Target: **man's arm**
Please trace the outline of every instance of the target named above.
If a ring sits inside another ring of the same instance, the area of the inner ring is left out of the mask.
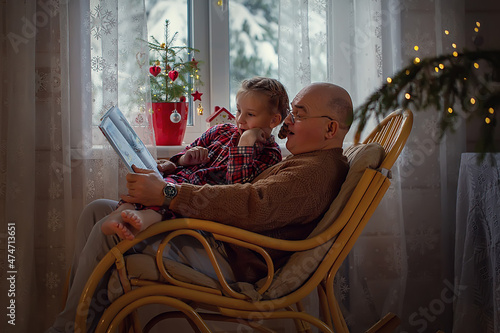
[[[274,229],[278,229],[291,224],[306,224],[318,218],[329,206],[336,194],[334,185],[339,178],[345,176],[341,170],[332,166],[323,169],[317,164],[310,169],[310,165],[306,163],[294,164],[290,163],[285,166],[281,165],[265,170],[266,176],[252,183],[226,185],[198,186],[182,183],[178,188],[178,194],[172,201],[169,208],[173,211],[184,216],[217,221],[226,224],[235,226],[256,232],[263,232]],[[271,169],[280,171],[267,173]]]

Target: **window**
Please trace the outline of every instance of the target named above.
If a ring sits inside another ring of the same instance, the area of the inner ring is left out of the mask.
[[[185,143],[191,142],[198,137],[206,130],[205,120],[211,109],[211,103],[218,94],[210,91],[211,83],[218,76],[209,74],[214,71],[211,67],[211,57],[218,58],[209,54],[210,44],[209,25],[211,10],[210,6],[217,7],[216,2],[204,0],[145,0],[147,20],[148,22],[148,35],[151,35],[160,37],[164,36],[164,28],[165,20],[168,19],[170,23],[170,32],[179,32],[175,44],[178,45],[186,45],[200,50],[196,54],[196,59],[201,62],[199,73],[203,82],[203,86],[199,90],[203,93],[201,104],[203,107],[203,116],[197,113],[198,100],[195,106],[190,98],[190,111],[186,133],[184,139]],[[220,59],[222,64],[226,60]]]
[[[194,105],[190,105],[190,116],[184,142],[191,142],[207,129],[205,119],[212,113],[215,106],[224,106],[234,113],[236,108],[235,96],[242,80],[255,76],[266,76],[278,78],[278,26],[279,2],[271,0],[222,0],[218,1],[196,0],[145,0],[148,25],[148,36],[163,37],[165,19],[170,20],[170,31],[178,31],[177,44],[185,44],[200,50],[196,59],[203,62],[200,68],[200,74],[204,84],[201,88],[202,92],[203,115],[198,115]]]
[[[230,84],[230,99],[231,111],[236,110],[235,103],[235,96],[242,80],[256,76],[265,76],[274,78],[278,78],[278,29],[279,1],[267,0],[256,1],[254,0],[233,0],[229,2],[229,26]]]

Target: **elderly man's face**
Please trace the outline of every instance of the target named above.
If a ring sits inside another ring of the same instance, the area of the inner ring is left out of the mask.
[[[324,106],[324,96],[321,89],[316,88],[312,89],[305,89],[298,93],[292,102],[292,112],[295,118],[295,123],[292,122],[291,116],[288,116],[285,121],[288,126],[289,131],[286,144],[287,149],[294,155],[317,150],[322,149],[326,143],[325,138],[325,134],[328,128],[328,124],[331,120],[324,116],[329,116]]]

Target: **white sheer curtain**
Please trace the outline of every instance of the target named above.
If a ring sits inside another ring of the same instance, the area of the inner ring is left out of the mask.
[[[95,127],[104,111],[113,104],[118,104],[147,144],[152,144],[147,107],[147,48],[141,40],[147,38],[144,5],[142,1],[129,0],[125,1],[24,1],[8,0],[0,2],[1,40],[0,102],[2,107],[0,128],[0,301],[4,308],[0,331],[17,332],[41,332],[51,325],[61,308],[63,287],[72,250],[74,227],[83,206],[94,199],[104,197],[116,199],[126,172],[102,140],[102,136]],[[11,309],[4,309],[14,303]]]
[[[86,181],[83,185],[81,194],[86,203],[98,198],[118,198],[118,194],[124,191],[124,178],[127,172],[115,153],[111,151],[109,146],[97,126],[103,114],[115,104],[119,107],[146,145],[153,146],[154,153],[154,135],[151,125],[151,114],[148,107],[150,100],[148,74],[149,65],[147,41],[147,26],[143,1],[87,0],[70,4],[70,16],[72,41],[71,50],[77,54],[69,60],[78,70],[71,77],[72,93],[76,96],[71,105],[77,116],[73,118],[72,127],[76,134],[72,136],[71,144],[77,158],[82,158],[79,165],[82,179]]]
[[[352,332],[364,331],[389,311],[396,313],[402,320],[401,331],[443,330],[451,329],[451,301],[442,300],[443,291],[447,296],[453,292],[452,261],[454,219],[448,212],[453,211],[456,181],[454,177],[463,140],[450,135],[440,144],[436,134],[436,110],[413,110],[415,114],[414,128],[407,145],[393,169],[392,185],[337,276],[338,297],[342,300],[343,312]],[[355,108],[390,76],[415,58],[435,55],[450,51],[451,41],[460,42],[464,12],[464,1],[410,1],[352,0],[340,1],[301,0],[280,0],[279,77],[289,90],[290,96],[294,96],[304,85],[316,81],[328,81],[341,85],[351,93]],[[452,29],[453,39],[447,39],[443,29]],[[352,142],[348,137],[346,146]]]

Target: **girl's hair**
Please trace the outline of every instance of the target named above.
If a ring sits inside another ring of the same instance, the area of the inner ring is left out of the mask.
[[[253,78],[244,80],[236,96],[237,98],[241,93],[252,92],[259,92],[263,93],[269,97],[269,104],[272,110],[280,114],[282,122],[288,115],[289,109],[289,100],[288,95],[284,86],[277,80],[269,78],[263,77],[255,77]]]

